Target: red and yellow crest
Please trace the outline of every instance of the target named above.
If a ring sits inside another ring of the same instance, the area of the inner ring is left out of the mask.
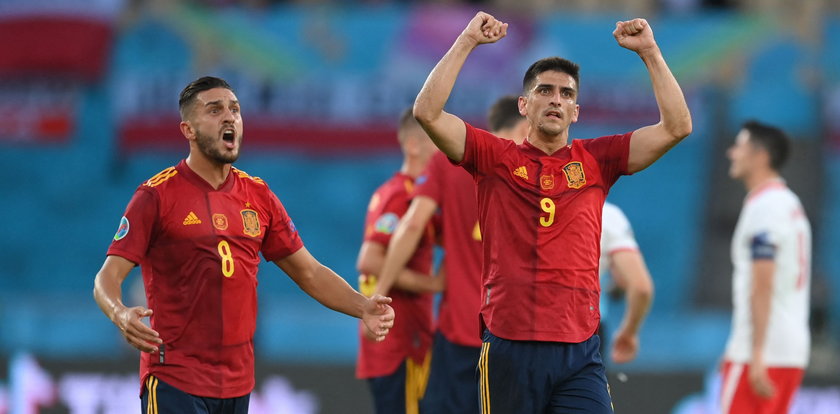
[[[586,179],[583,167],[581,162],[577,161],[573,161],[565,165],[563,168],[567,181],[568,186],[569,188],[578,189],[586,185]]]
[[[554,176],[552,175],[542,175],[540,178],[540,185],[543,190],[550,190],[554,188]]]
[[[243,223],[243,232],[247,235],[254,237],[258,237],[261,233],[260,224],[258,214],[255,210],[245,209],[240,212],[242,217]]]
[[[226,216],[223,214],[213,214],[212,219],[213,224],[215,228],[222,231],[227,229],[228,227],[228,222]]]

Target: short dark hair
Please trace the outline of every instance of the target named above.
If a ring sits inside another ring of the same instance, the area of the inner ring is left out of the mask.
[[[743,129],[749,132],[749,142],[754,145],[767,151],[770,158],[770,167],[778,172],[788,159],[790,145],[790,141],[787,135],[779,128],[759,122],[755,120],[748,120],[742,126]]]
[[[538,75],[549,70],[565,73],[571,76],[575,81],[577,87],[579,88],[579,65],[569,60],[558,57],[547,57],[534,62],[526,71],[523,80],[523,93],[527,95],[528,91],[533,87],[533,83]]]
[[[195,80],[186,86],[181,92],[179,96],[179,110],[182,120],[186,119],[186,115],[189,108],[195,100],[197,95],[201,92],[216,88],[224,88],[233,91],[233,88],[224,80],[217,77],[205,76]]]
[[[492,131],[497,131],[515,126],[519,122],[525,118],[520,114],[518,104],[518,97],[513,95],[501,96],[490,108],[487,116],[488,128]]]
[[[420,128],[421,127],[418,121],[414,118],[412,106],[402,112],[400,116],[398,127],[398,133],[397,135],[400,145],[403,145],[407,137],[405,132],[415,127]]]

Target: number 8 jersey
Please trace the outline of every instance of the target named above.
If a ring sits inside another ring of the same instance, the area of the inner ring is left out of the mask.
[[[254,385],[254,354],[253,345],[257,308],[257,273],[260,252],[267,261],[282,259],[303,247],[300,237],[281,203],[262,180],[232,168],[225,182],[216,190],[181,161],[177,166],[168,168],[139,186],[130,202],[107,254],[120,256],[141,266],[148,308],[152,309],[151,327],[160,333],[163,344],[160,354],[141,353],[141,384],[150,373],[188,394],[217,398],[232,398],[250,393]]]
[[[526,141],[519,145],[467,124],[465,152],[461,166],[471,173],[476,183],[483,252],[481,321],[495,335],[504,339],[579,343],[591,337],[599,325],[599,267],[602,208],[609,189],[621,175],[626,174],[631,133],[584,140],[576,140],[549,156]]]

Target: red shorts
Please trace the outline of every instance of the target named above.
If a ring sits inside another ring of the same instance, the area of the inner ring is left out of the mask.
[[[787,414],[794,395],[802,381],[805,369],[792,367],[768,367],[768,374],[775,388],[775,393],[772,398],[766,399],[758,396],[753,390],[749,382],[749,364],[725,361],[722,368],[723,380],[721,391],[721,405],[723,414]]]

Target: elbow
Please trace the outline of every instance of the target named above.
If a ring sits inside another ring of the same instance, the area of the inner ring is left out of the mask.
[[[686,114],[683,118],[674,124],[669,130],[672,136],[674,136],[677,140],[681,140],[688,136],[692,133],[693,129],[692,121],[690,115]]]
[[[428,125],[434,122],[434,121],[440,113],[435,114],[433,109],[429,105],[418,99],[414,104],[412,110],[412,114],[419,124],[424,125]]]

